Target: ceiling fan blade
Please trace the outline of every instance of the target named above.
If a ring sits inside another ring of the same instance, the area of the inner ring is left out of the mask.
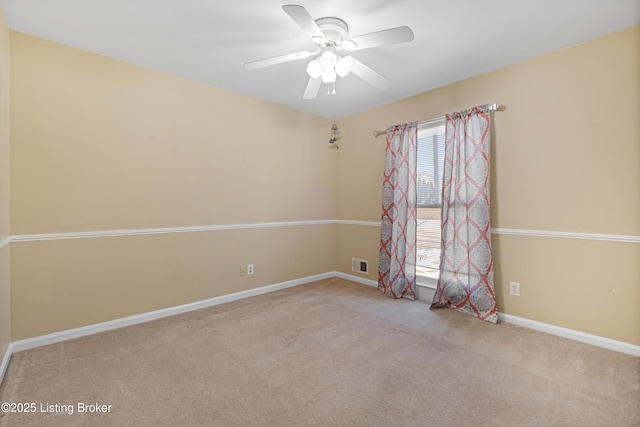
[[[383,90],[389,87],[391,83],[388,79],[356,59],[354,57],[354,64],[351,70],[351,72],[376,88],[380,90]]]
[[[314,54],[314,53],[307,51],[302,51],[300,52],[292,53],[269,58],[256,61],[249,62],[244,64],[244,68],[247,70],[252,70],[274,65],[282,63],[289,62],[294,60],[306,58]]]
[[[313,79],[315,78],[310,78],[304,93],[303,98],[304,99],[312,99],[316,98],[323,80],[321,78]]]
[[[391,44],[402,43],[411,41],[414,39],[414,35],[411,29],[406,26],[401,26],[362,35],[351,38],[342,43],[346,50],[358,50],[376,47]],[[354,42],[356,46],[352,46]]]
[[[326,39],[326,37],[314,20],[310,15],[305,8],[299,5],[285,5],[281,7],[298,25],[303,31],[306,34],[311,38],[317,38]]]

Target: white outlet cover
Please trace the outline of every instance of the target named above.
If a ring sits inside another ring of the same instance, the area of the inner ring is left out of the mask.
[[[509,284],[509,291],[510,295],[516,296],[520,296],[520,283],[518,282],[514,282],[510,281]]]

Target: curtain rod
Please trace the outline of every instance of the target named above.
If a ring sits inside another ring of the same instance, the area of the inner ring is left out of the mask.
[[[496,103],[489,105],[489,111],[496,111],[500,109],[501,105],[497,103]],[[372,132],[374,137],[377,137],[384,134],[386,135],[387,131],[385,130],[383,131],[375,130]],[[442,116],[437,118],[426,120],[419,122],[419,124],[424,124],[430,121],[438,120],[444,118],[444,116]]]

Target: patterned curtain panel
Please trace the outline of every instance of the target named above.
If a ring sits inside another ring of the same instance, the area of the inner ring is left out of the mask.
[[[489,215],[489,174],[490,112],[488,106],[482,106],[446,116],[445,162],[444,166],[442,212],[442,249],[440,267],[440,275],[431,308],[448,307],[493,323],[497,322],[497,309],[493,279],[493,266],[491,250],[491,231]]]
[[[416,176],[417,154],[417,123],[393,126],[387,130],[387,141],[385,157],[382,203],[381,231],[378,282],[378,289],[391,298],[402,298],[415,299],[416,265]]]

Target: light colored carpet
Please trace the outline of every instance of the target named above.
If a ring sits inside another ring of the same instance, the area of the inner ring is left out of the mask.
[[[37,403],[35,414],[11,413],[0,416],[1,426],[426,426],[640,426],[640,359],[508,324],[493,325],[447,309],[429,310],[427,302],[389,299],[373,288],[339,279],[330,279],[215,307],[14,354],[0,391],[0,402]],[[78,403],[112,405],[108,413],[78,413]],[[41,404],[55,411],[56,404],[69,405],[74,412],[41,412]]]

